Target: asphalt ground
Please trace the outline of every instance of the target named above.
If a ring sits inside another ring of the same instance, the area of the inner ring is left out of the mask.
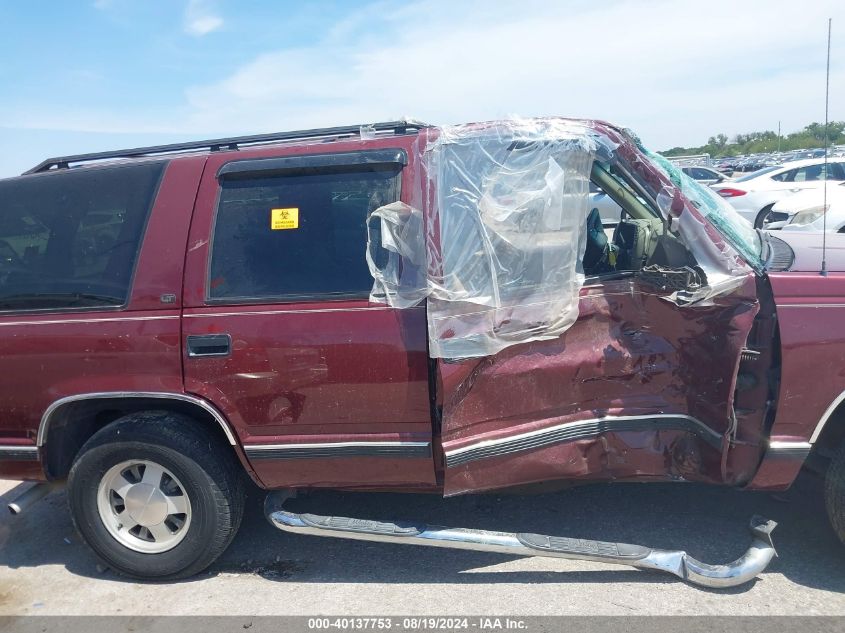
[[[780,522],[773,539],[780,555],[756,581],[729,590],[709,590],[689,585],[669,575],[598,563],[546,558],[511,558],[495,554],[340,540],[280,533],[267,522],[262,513],[263,493],[251,490],[244,522],[234,543],[205,574],[176,583],[141,583],[124,579],[102,566],[74,531],[63,491],[53,493],[17,517],[0,512],[0,615],[170,615],[174,614],[237,615],[635,615],[658,614],[693,615],[845,615],[845,551],[826,521],[820,477],[806,471],[789,491],[777,494],[748,492],[689,484],[602,484],[537,495],[490,495],[444,499],[431,495],[319,492],[295,501],[302,510],[363,518],[414,520],[449,526],[530,532],[640,544],[667,549],[684,549],[703,562],[724,563],[739,557],[749,545],[748,520],[754,513]],[[29,485],[0,480],[2,507]]]

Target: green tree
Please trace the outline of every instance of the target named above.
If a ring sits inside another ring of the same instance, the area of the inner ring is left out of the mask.
[[[706,145],[695,147],[675,147],[662,153],[667,156],[674,156],[707,153],[714,157],[775,151],[779,146],[784,151],[823,147],[825,127],[823,123],[813,122],[802,129],[782,137],[778,144],[778,134],[772,130],[758,131],[738,134],[731,140],[724,134],[717,134],[708,138]],[[828,126],[829,142],[833,145],[845,143],[845,121],[832,121]]]

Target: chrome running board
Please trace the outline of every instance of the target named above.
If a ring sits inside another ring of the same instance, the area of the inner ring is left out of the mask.
[[[733,587],[750,581],[765,569],[776,554],[770,536],[777,523],[754,516],[751,521],[752,542],[745,554],[734,562],[724,565],[710,565],[699,561],[682,551],[652,549],[644,546],[523,533],[509,533],[398,522],[387,522],[292,512],[284,508],[284,503],[293,496],[290,492],[281,491],[267,495],[264,512],[271,523],[281,531],[318,536],[500,553],[515,556],[540,556],[594,561],[668,572],[693,584],[713,588]]]

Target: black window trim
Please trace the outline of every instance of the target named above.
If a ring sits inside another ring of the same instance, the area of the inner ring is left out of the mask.
[[[238,181],[297,175],[323,174],[335,170],[339,173],[347,173],[358,166],[363,171],[375,170],[398,166],[399,170],[395,176],[398,180],[397,186],[398,200],[401,200],[404,168],[408,164],[406,150],[399,148],[390,149],[362,150],[350,152],[313,154],[257,159],[234,160],[224,164],[217,172],[218,184],[210,233],[205,278],[204,305],[210,306],[231,305],[267,305],[354,300],[369,300],[371,290],[356,292],[289,294],[254,297],[211,297],[211,267],[222,192],[222,182],[229,179],[223,174],[238,174]],[[232,168],[224,173],[224,168],[242,163],[247,166],[243,169]],[[342,156],[346,162],[331,159]],[[292,159],[284,163],[277,163],[285,159]]]
[[[136,252],[131,274],[128,282],[125,302],[118,304],[108,304],[92,306],[75,306],[39,308],[0,309],[0,317],[20,315],[95,313],[102,312],[121,312],[127,310],[131,301],[140,260],[147,237],[149,223],[156,205],[163,181],[171,159],[138,162],[132,162],[81,167],[25,175],[17,178],[45,178],[61,174],[76,173],[76,169],[84,172],[127,168],[142,164],[152,164],[161,165],[161,170],[152,190],[151,201],[146,211],[146,215],[141,228],[141,236]]]
[[[403,167],[409,163],[405,149],[395,149],[372,149],[349,152],[294,155],[288,156],[230,161],[222,165],[217,172],[217,180],[247,180],[296,174],[323,173],[332,169],[343,171],[355,166],[372,167],[399,165]]]

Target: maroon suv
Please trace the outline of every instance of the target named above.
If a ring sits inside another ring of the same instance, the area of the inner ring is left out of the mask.
[[[550,119],[441,128],[403,122],[226,139],[50,159],[20,177],[0,180],[0,477],[43,482],[12,505],[19,512],[53,482],[66,482],[72,516],[81,535],[111,568],[131,576],[163,579],[189,576],[207,567],[233,540],[243,513],[246,478],[268,491],[267,516],[281,529],[328,536],[608,561],[661,570],[710,586],[737,585],[762,570],[773,555],[770,521],[752,520],[753,546],[743,558],[727,566],[704,565],[685,554],[634,545],[295,513],[284,505],[296,489],[322,488],[463,494],[558,481],[695,481],[761,490],[787,489],[811,452],[830,460],[825,491],[834,530],[845,540],[845,280],[842,236],[830,235],[823,253],[819,236],[757,232],[627,132],[603,122]],[[591,181],[624,209],[618,225],[608,228],[588,206]]]

